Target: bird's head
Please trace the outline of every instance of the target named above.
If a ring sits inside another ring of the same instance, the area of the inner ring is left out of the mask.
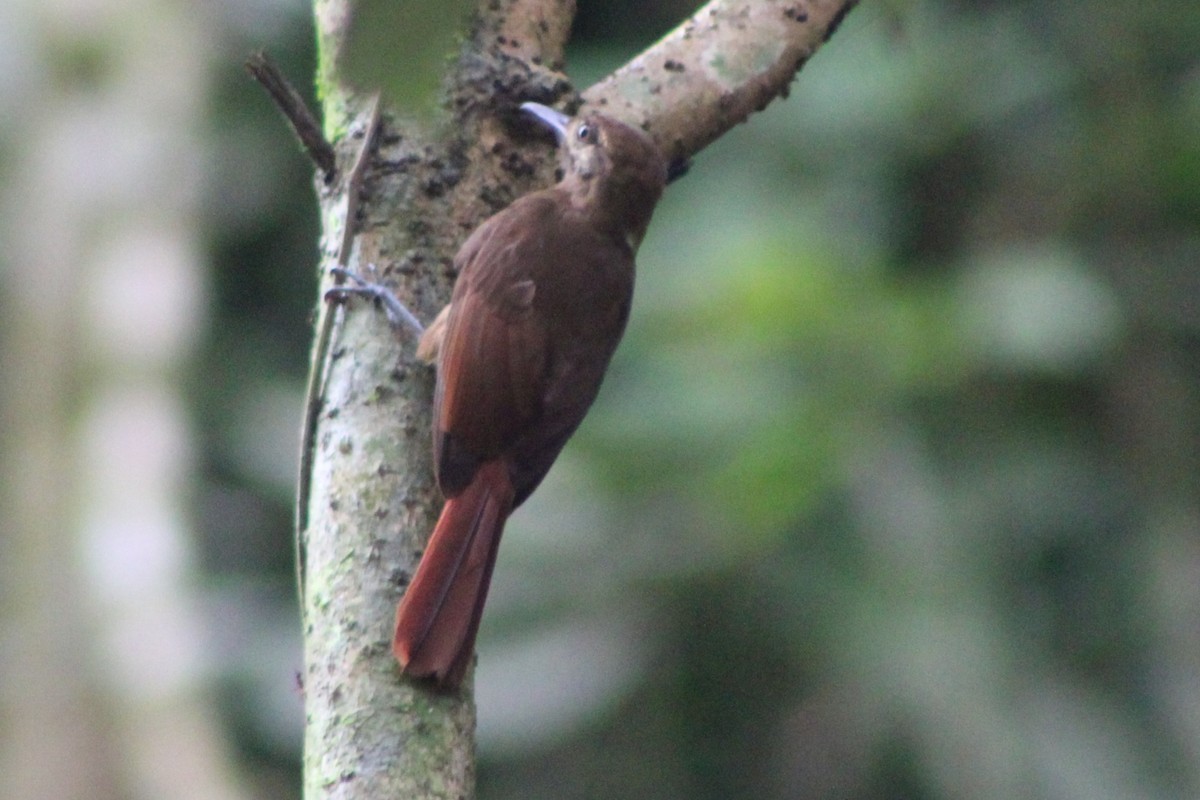
[[[645,232],[654,208],[666,184],[667,166],[661,151],[646,132],[604,115],[592,112],[572,118],[544,105],[528,102],[521,105],[523,111],[554,131],[560,149],[563,169],[562,187],[582,211],[594,217],[598,225],[612,228],[626,238],[635,251]]]

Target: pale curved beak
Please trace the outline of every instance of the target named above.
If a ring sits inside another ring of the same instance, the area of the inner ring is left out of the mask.
[[[550,107],[534,102],[526,102],[521,104],[520,109],[523,113],[533,117],[554,132],[557,140],[561,145],[566,136],[568,125],[570,121],[569,117]]]

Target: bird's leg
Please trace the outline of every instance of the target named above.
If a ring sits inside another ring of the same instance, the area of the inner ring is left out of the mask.
[[[336,276],[351,281],[354,285],[338,285],[331,288],[325,294],[326,300],[341,300],[352,295],[368,297],[379,303],[383,309],[391,326],[397,331],[407,328],[419,337],[425,333],[425,328],[416,317],[400,300],[391,289],[378,282],[369,280],[350,270],[340,267],[333,267],[330,272]],[[368,267],[371,273],[375,272],[374,265]]]

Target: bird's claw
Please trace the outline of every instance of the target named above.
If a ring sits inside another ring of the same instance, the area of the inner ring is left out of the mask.
[[[407,328],[419,336],[424,332],[425,328],[416,317],[395,294],[391,289],[381,283],[366,278],[351,270],[341,267],[332,267],[331,272],[335,277],[352,282],[354,285],[337,284],[325,292],[326,301],[341,301],[350,296],[358,296],[367,297],[379,303],[392,327],[398,330]],[[372,263],[367,268],[373,277],[376,273],[376,269]]]

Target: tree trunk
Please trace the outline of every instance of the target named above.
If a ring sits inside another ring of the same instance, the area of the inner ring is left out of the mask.
[[[578,97],[558,71],[574,12],[571,0],[515,0],[481,3],[461,56],[446,83],[446,119],[426,127],[402,121],[384,106],[373,147],[363,141],[372,130],[373,97],[350,88],[337,70],[355,0],[316,0],[325,131],[342,132],[335,144],[339,169],[331,186],[319,186],[323,226],[322,287],[329,286],[329,268],[341,263],[360,273],[375,264],[381,276],[422,320],[430,321],[449,298],[453,253],[474,227],[526,191],[550,183],[555,159],[547,143],[521,137],[513,123],[515,107],[523,100],[582,102],[649,130],[676,166],[781,93],[807,58],[826,40],[854,0],[712,2],[637,59]],[[410,578],[442,502],[431,473],[430,405],[434,375],[415,359],[412,340],[396,340],[382,315],[359,303],[333,307],[319,304],[298,512],[305,622],[306,796],[350,798],[468,798],[474,795],[474,712],[470,676],[457,695],[439,695],[402,678],[389,650],[395,606]],[[367,158],[355,169],[360,150]]]

